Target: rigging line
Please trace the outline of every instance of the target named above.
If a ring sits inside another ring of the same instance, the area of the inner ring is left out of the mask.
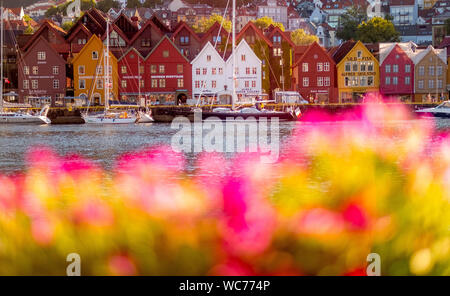
[[[100,58],[97,62],[95,67],[94,74],[94,81],[91,80],[91,82],[88,93],[88,106],[86,112],[87,115],[88,109],[89,109],[92,95],[93,92],[96,87],[97,80],[98,76],[98,73],[97,68],[99,64],[103,59],[103,51],[102,49],[102,54]],[[85,84],[86,86],[86,82],[85,80]],[[77,79],[80,80],[80,78]]]
[[[218,41],[218,39],[219,35],[220,37],[221,30],[223,27],[223,23],[224,25],[225,18],[228,8],[230,0],[228,0],[223,14],[222,17],[222,19],[220,27],[218,31],[218,33],[216,37],[216,41],[215,42],[214,47],[215,49]]]
[[[272,68],[269,60],[266,55],[265,51],[262,49],[262,45],[260,43],[259,45],[261,50],[262,50],[264,57],[266,60],[269,68],[272,74],[275,79],[276,85],[277,83],[278,88],[280,88],[280,85],[274,72],[273,68]],[[269,80],[270,82],[270,78],[269,76]]]

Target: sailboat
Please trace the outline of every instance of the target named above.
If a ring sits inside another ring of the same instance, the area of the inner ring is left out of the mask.
[[[103,55],[106,58],[103,60],[104,64],[104,75],[105,101],[105,110],[103,114],[90,115],[87,113],[82,115],[82,116],[86,124],[130,124],[136,122],[136,117],[129,114],[125,111],[120,111],[114,112],[109,109],[109,105],[110,85],[112,80],[110,79],[109,62],[109,20],[108,18],[106,26],[107,45]],[[94,86],[96,81],[94,81]],[[90,98],[89,101],[90,104]]]
[[[33,115],[28,113],[16,112],[5,112],[3,109],[4,105],[3,96],[3,83],[4,79],[3,74],[3,60],[0,66],[0,124],[4,123],[13,124],[18,124],[16,123],[25,124],[50,124],[51,122],[47,115],[49,110],[49,106],[47,105],[42,109],[38,115]],[[3,36],[4,32],[3,23],[3,3],[0,9],[0,23],[0,55],[2,61],[3,59]]]
[[[155,121],[151,115],[151,112],[147,106],[144,111],[139,110],[137,114],[137,119],[136,123],[151,123]],[[140,81],[138,84],[138,97],[140,101],[141,96],[140,85]],[[139,57],[138,60],[138,75],[139,79],[141,79],[140,66],[139,61]]]

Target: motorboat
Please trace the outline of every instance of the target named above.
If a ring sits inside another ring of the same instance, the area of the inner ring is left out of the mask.
[[[0,123],[13,124],[50,124],[51,120],[47,117],[47,114],[49,110],[49,105],[45,105],[41,110],[39,114],[38,115],[34,115],[29,113],[15,112],[0,112]]]
[[[92,115],[84,115],[82,116],[86,124],[128,124],[135,123],[137,119],[133,116],[129,116],[127,112],[109,112],[111,111],[103,113]]]
[[[414,111],[418,114],[425,116],[444,117],[450,118],[450,101],[444,101],[439,105],[435,107],[431,108],[427,108]]]

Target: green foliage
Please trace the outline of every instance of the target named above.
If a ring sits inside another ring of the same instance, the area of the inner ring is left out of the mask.
[[[285,31],[284,25],[281,23],[274,22],[272,18],[265,16],[263,17],[262,17],[253,21],[257,27],[263,30],[267,28],[271,25],[273,25],[280,28],[283,31]]]
[[[316,42],[318,41],[318,37],[314,35],[311,35],[307,33],[302,29],[297,29],[291,33],[291,40],[297,45],[308,45],[314,42]]]
[[[33,34],[34,32],[33,28],[29,25],[24,31],[23,33],[27,35]]]
[[[70,21],[68,22],[66,22],[61,25],[61,28],[66,31],[66,32],[70,30],[74,24],[74,22]]]
[[[359,40],[366,43],[389,42],[396,42],[400,41],[399,36],[401,35],[396,30],[392,22],[387,20],[380,17],[375,17],[366,22],[362,22],[357,28],[357,36]]]
[[[271,92],[270,83],[270,70],[268,62],[269,62],[269,57],[270,51],[269,47],[266,42],[263,41],[258,39],[259,40],[256,40],[254,44],[249,44],[252,49],[258,58],[263,62],[262,69],[262,91],[268,94]],[[238,40],[239,44],[240,40]]]
[[[54,6],[50,8],[46,11],[45,16],[47,18],[49,18],[58,14],[65,15],[66,15],[66,11],[68,6],[69,5],[74,1],[70,1],[62,4],[58,6]],[[88,10],[96,6],[96,4],[95,0],[81,0],[81,10],[84,11]]]
[[[139,0],[128,0],[127,2],[127,6],[125,7],[130,8],[135,8],[142,7],[142,5]]]
[[[336,35],[338,38],[346,41],[351,39],[356,40],[357,38],[357,31],[358,25],[367,20],[367,15],[363,8],[355,5],[347,9],[346,13],[341,16],[339,20],[339,24],[338,29]]]
[[[203,33],[205,32],[212,26],[217,22],[221,25],[223,20],[223,22],[223,28],[230,32],[232,28],[232,24],[230,20],[224,20],[223,19],[222,15],[213,14],[207,19],[203,19],[192,27],[198,33]]]
[[[113,0],[104,0],[102,1],[101,1],[96,4],[96,8],[104,12],[107,12],[109,9],[114,8],[120,8],[120,2]]]

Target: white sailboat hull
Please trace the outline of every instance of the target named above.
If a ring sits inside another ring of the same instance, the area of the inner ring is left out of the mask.
[[[52,122],[45,116],[35,116],[26,114],[8,113],[0,113],[0,123],[7,124],[49,124]]]
[[[154,120],[152,116],[150,115],[145,113],[141,113],[140,116],[140,117],[137,121],[137,123],[150,123],[154,122]]]
[[[122,118],[114,118],[102,116],[83,116],[83,118],[86,124],[131,124],[136,122],[136,118],[132,117]]]

